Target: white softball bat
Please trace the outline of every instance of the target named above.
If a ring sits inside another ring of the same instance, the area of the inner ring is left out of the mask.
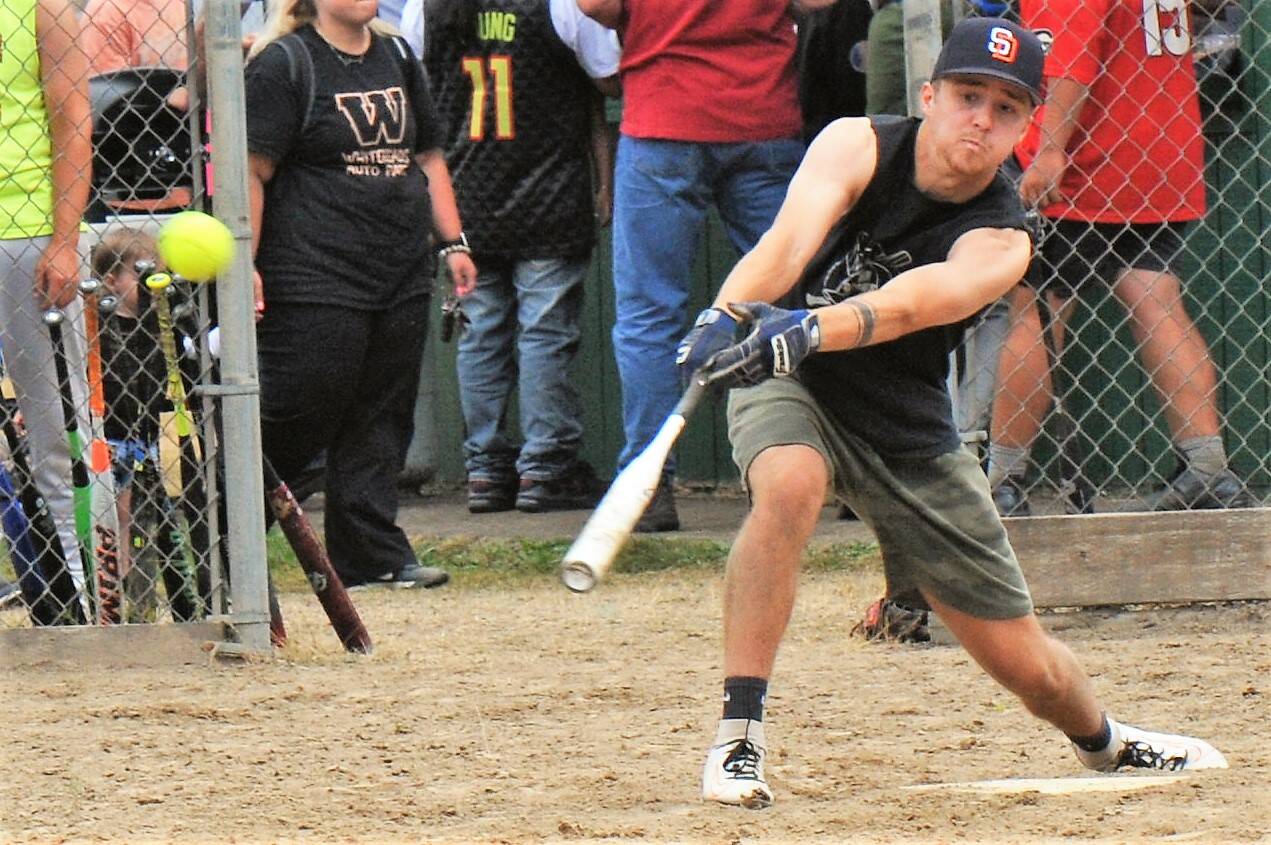
[[[560,572],[562,581],[571,590],[578,593],[590,591],[606,574],[656,492],[666,460],[693,410],[707,390],[705,382],[695,375],[689,387],[648,446],[615,477],[606,493],[563,558]]]

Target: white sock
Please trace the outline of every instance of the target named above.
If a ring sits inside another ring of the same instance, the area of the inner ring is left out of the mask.
[[[991,488],[996,488],[1008,477],[1021,478],[1027,470],[1030,449],[1026,447],[1011,447],[992,441],[989,446],[989,456],[987,474]]]
[[[1178,441],[1175,445],[1183,457],[1187,465],[1202,475],[1207,476],[1217,475],[1227,469],[1227,458],[1221,437],[1217,435],[1190,438]]]

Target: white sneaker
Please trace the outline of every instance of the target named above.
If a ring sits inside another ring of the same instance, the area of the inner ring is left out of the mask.
[[[1113,739],[1105,750],[1094,752],[1086,751],[1074,745],[1074,749],[1080,761],[1088,768],[1103,772],[1111,772],[1125,768],[1139,768],[1172,771],[1202,769],[1226,769],[1228,765],[1223,755],[1209,743],[1193,737],[1150,732],[1108,719]]]
[[[764,778],[763,766],[766,749],[763,723],[745,719],[725,719],[720,721],[715,741],[708,753],[704,768],[702,786],[704,799],[754,809],[767,808],[773,801],[772,792]]]

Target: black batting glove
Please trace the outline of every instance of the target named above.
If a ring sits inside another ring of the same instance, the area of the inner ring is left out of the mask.
[[[741,342],[715,353],[703,366],[706,383],[727,388],[754,386],[772,377],[786,377],[792,374],[806,357],[820,347],[821,340],[818,317],[809,310],[786,310],[761,302],[730,304],[729,309],[741,316],[750,331]]]
[[[734,317],[725,310],[717,308],[707,308],[698,315],[693,327],[680,342],[677,348],[676,362],[678,366],[682,384],[687,386],[694,373],[706,363],[712,356],[733,344],[738,323]]]

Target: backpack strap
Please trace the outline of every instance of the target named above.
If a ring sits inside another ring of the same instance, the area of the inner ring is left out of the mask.
[[[307,46],[297,33],[291,33],[276,40],[287,55],[289,67],[289,78],[294,87],[303,93],[304,105],[299,133],[303,134],[310,124],[312,111],[316,98],[316,75],[312,57]]]

